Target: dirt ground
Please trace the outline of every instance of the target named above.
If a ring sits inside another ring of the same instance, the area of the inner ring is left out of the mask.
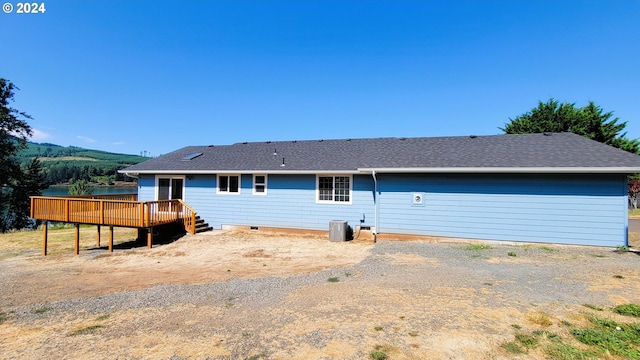
[[[435,256],[407,253],[374,254],[375,244],[368,239],[343,243],[327,241],[327,237],[243,232],[227,232],[184,237],[174,242],[149,249],[142,247],[108,253],[102,250],[81,251],[80,255],[64,253],[43,257],[35,253],[0,259],[0,349],[0,359],[108,359],[351,359],[368,358],[371,351],[379,350],[393,359],[481,359],[512,358],[500,345],[514,336],[513,324],[535,327],[541,315],[552,320],[545,328],[563,333],[562,321],[577,322],[586,309],[582,302],[550,301],[543,306],[532,299],[505,300],[495,287],[514,280],[479,281],[476,289],[464,281],[475,274],[456,273],[457,266]],[[538,268],[571,261],[591,271],[581,275],[565,275],[566,286],[583,285],[596,297],[585,297],[586,302],[599,298],[601,307],[640,300],[640,266],[617,266],[610,249],[599,248],[562,247],[537,257],[489,257],[481,260],[485,265],[508,264]],[[174,284],[228,284],[245,279],[286,279],[296,275],[333,271],[337,281],[310,282],[289,289],[277,299],[279,280],[273,282],[274,300],[265,295],[264,305],[246,304],[238,297],[213,293],[210,297],[225,296],[222,302],[180,301],[160,306],[114,308],[100,302],[110,295]],[[75,304],[68,310],[48,311],[66,301]],[[383,264],[369,275],[365,260]],[[640,257],[630,252],[625,261],[640,264]],[[544,354],[532,352],[520,358],[544,358]],[[599,271],[599,261],[608,261],[609,270]],[[82,310],[76,305],[84,299],[93,301]],[[342,271],[359,264],[363,267],[353,273]],[[466,256],[461,244],[448,245]],[[623,272],[624,280],[612,280],[612,276]],[[534,248],[512,247],[522,253]],[[425,281],[430,281],[427,291],[421,290]],[[497,300],[487,301],[481,299],[492,296]],[[522,286],[531,288],[538,285],[529,283]]]
[[[93,297],[113,292],[142,289],[161,284],[193,284],[224,281],[228,279],[288,275],[304,272],[310,272],[357,263],[365,257],[372,246],[370,241],[350,244],[349,252],[344,252],[339,243],[319,240],[317,236],[284,236],[280,234],[261,234],[258,240],[255,234],[244,232],[234,232],[218,235],[187,236],[181,240],[149,250],[143,246],[125,251],[103,252],[97,256],[85,250],[77,257],[68,252],[46,257],[39,256],[21,257],[5,260],[3,268],[21,268],[15,283],[21,283],[13,291],[0,293],[0,304],[14,306],[72,299],[80,297]]]

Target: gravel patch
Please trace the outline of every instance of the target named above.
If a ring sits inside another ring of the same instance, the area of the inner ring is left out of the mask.
[[[85,312],[89,316],[117,310],[132,310],[151,307],[158,308],[186,304],[227,305],[232,304],[253,307],[276,306],[291,292],[302,287],[325,284],[329,278],[337,278],[342,282],[366,282],[386,278],[415,290],[427,290],[436,286],[458,286],[479,289],[488,287],[501,293],[502,297],[488,297],[482,301],[498,301],[524,305],[549,302],[574,303],[579,300],[589,303],[605,303],[609,294],[588,291],[586,283],[574,279],[583,277],[588,271],[600,271],[609,267],[621,268],[637,266],[640,259],[629,254],[619,254],[609,248],[561,247],[543,250],[548,247],[496,245],[480,250],[465,250],[466,245],[418,242],[377,242],[370,257],[356,265],[308,274],[278,277],[274,276],[252,279],[233,279],[220,283],[193,285],[161,285],[147,289],[114,293],[102,296],[12,308],[16,321],[29,321],[63,312]],[[438,269],[417,264],[393,264],[385,255],[415,255],[435,260],[444,265]],[[527,262],[521,263],[510,261],[509,252],[516,252],[527,258]],[[549,256],[564,254],[565,261],[546,261]],[[50,309],[42,314],[35,314],[36,310],[46,307]],[[490,262],[492,258],[508,260],[508,262]],[[588,263],[582,260],[592,257]],[[357,279],[351,274],[358,274]]]
[[[372,343],[394,344],[402,359],[422,354],[416,348],[425,349],[442,332],[477,332],[482,335],[510,326],[495,323],[490,316],[461,313],[464,309],[504,309],[519,314],[535,311],[555,312],[585,304],[613,307],[619,299],[640,303],[638,288],[618,285],[620,275],[628,280],[640,278],[640,257],[632,253],[617,253],[608,248],[586,247],[490,244],[488,248],[474,248],[466,244],[382,241],[375,244],[366,258],[356,264],[303,274],[228,279],[224,281],[192,285],[161,285],[139,290],[117,292],[99,296],[0,309],[8,315],[6,321],[17,327],[53,322],[68,318],[72,321],[88,321],[104,314],[140,313],[149,309],[154,311],[125,323],[111,324],[120,332],[143,336],[141,329],[154,330],[149,324],[153,316],[157,329],[167,336],[175,332],[185,336],[199,336],[224,345],[225,355],[184,356],[176,352],[167,359],[182,359],[293,358],[300,358],[300,347],[306,347],[310,358],[366,359]],[[119,353],[112,349],[96,357],[154,358],[154,354]],[[335,355],[330,349],[336,344],[367,344],[368,348],[355,348]],[[60,339],[50,345],[42,344],[39,351],[46,352],[49,345],[63,348],[68,340]],[[105,331],[104,336],[121,337]]]

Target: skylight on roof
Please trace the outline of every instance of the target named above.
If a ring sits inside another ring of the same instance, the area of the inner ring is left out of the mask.
[[[187,155],[182,158],[182,161],[189,161],[198,157],[202,155],[203,153],[201,152],[197,152],[199,153],[194,153]]]

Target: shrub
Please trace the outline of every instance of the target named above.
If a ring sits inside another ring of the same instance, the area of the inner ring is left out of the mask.
[[[515,335],[516,340],[525,347],[530,349],[535,347],[538,343],[538,340],[536,336],[522,333],[519,333]]]
[[[582,304],[583,306],[593,310],[599,311],[603,311],[604,309],[601,307],[595,305],[589,304]]]
[[[93,325],[91,326],[90,326],[73,331],[68,334],[68,336],[75,336],[87,334],[93,332],[93,331],[104,327],[101,325]]]
[[[625,304],[614,307],[612,310],[617,313],[623,315],[638,317],[640,317],[640,306],[635,304]]]
[[[464,247],[465,250],[469,250],[476,251],[488,249],[491,247],[489,245],[481,244],[470,244]]]
[[[33,310],[32,313],[35,314],[42,314],[51,310],[53,309],[50,307],[45,307],[47,306],[39,308]]]
[[[515,354],[519,354],[523,353],[523,351],[521,347],[517,344],[514,342],[509,342],[502,344],[502,346],[501,347],[510,353]]]
[[[385,353],[381,351],[375,350],[376,351],[372,351],[370,354],[371,359],[376,360],[386,360],[388,359],[388,355]]]

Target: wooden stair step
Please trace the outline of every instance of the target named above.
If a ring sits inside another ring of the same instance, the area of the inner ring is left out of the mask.
[[[200,233],[213,230],[213,227],[212,227],[203,219],[200,216],[196,215],[195,222],[195,233]]]

